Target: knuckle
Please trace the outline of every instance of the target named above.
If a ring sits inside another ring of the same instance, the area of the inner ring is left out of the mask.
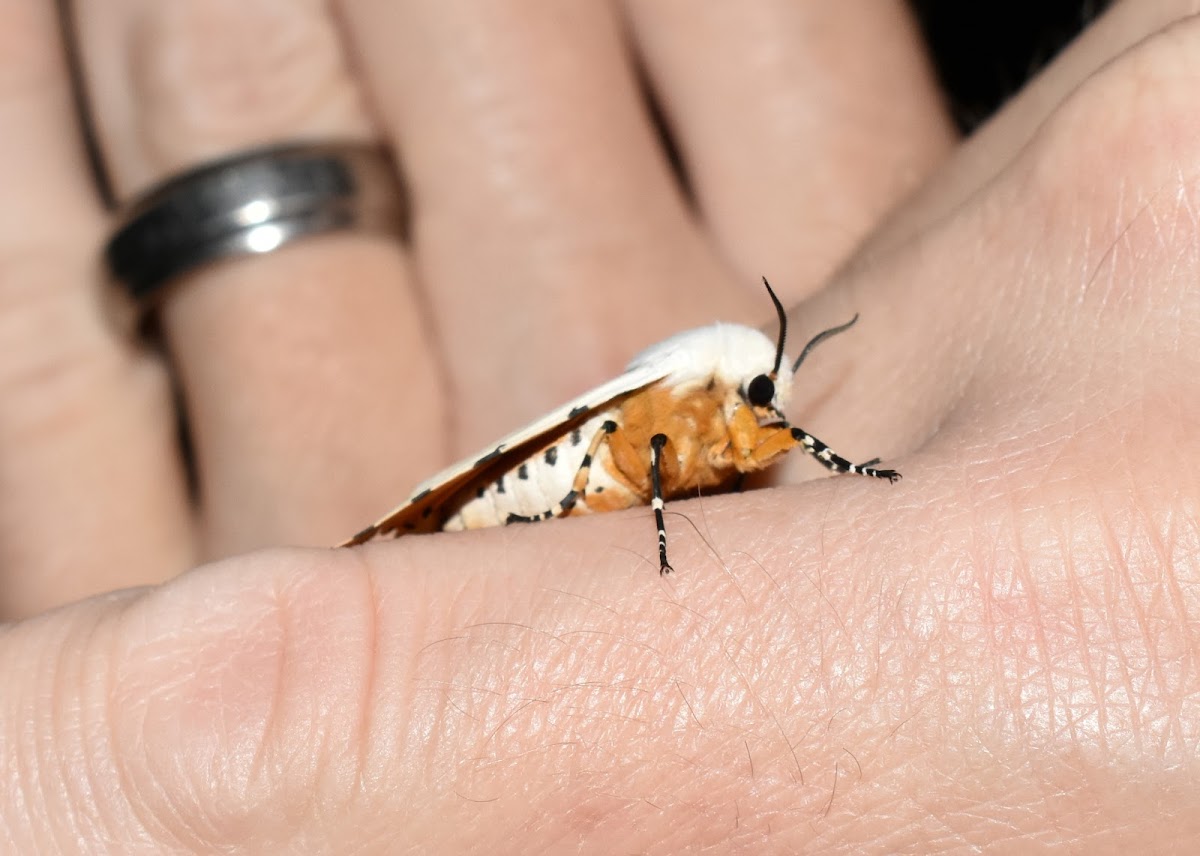
[[[1200,112],[1196,109],[1200,96],[1200,18],[1173,23],[1125,52],[1084,81],[1048,120],[1034,144],[1046,169],[1078,190],[1097,186],[1097,175],[1116,179],[1100,185],[1123,192],[1152,189],[1200,172]]]
[[[353,553],[273,552],[255,556],[256,569],[240,559],[237,575],[219,565],[200,570],[149,596],[126,616],[115,653],[110,704],[114,748],[137,813],[165,826],[179,843],[208,848],[287,842],[302,830],[315,801],[336,815],[349,808],[361,780],[372,700],[375,647],[374,596],[365,571],[345,558]]]

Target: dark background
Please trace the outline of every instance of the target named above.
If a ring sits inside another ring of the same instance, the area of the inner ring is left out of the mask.
[[[1081,31],[1085,24],[1109,6],[1109,0],[930,0],[909,0],[923,31],[953,115],[962,130],[969,132],[982,122]]]

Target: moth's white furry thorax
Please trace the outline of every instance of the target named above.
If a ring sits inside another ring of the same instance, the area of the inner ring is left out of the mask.
[[[776,343],[758,329],[739,324],[718,323],[681,333],[652,346],[636,356],[628,367],[629,371],[649,366],[656,366],[667,374],[663,382],[683,393],[714,380],[719,384],[744,391],[756,376],[770,374],[774,367]],[[785,353],[782,359],[775,385],[774,406],[782,412],[788,403],[792,382],[792,363]]]

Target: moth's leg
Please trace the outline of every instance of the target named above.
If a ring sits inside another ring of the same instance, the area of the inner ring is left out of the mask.
[[[773,427],[766,429],[760,428],[754,437],[747,438],[747,442],[754,443],[740,457],[742,472],[762,469],[773,463],[778,457],[795,448],[798,444],[790,428]]]
[[[788,425],[760,426],[749,408],[740,408],[734,415],[730,425],[730,435],[734,449],[733,462],[740,472],[749,472],[767,467],[783,454],[799,446],[833,472],[848,472],[896,481],[901,476],[893,470],[875,468],[878,458],[859,464],[854,464],[839,455],[820,440],[801,429]]]
[[[667,549],[664,516],[663,512],[665,507],[662,486],[662,451],[668,441],[666,434],[658,433],[653,436],[650,441],[651,449],[650,470],[652,493],[651,504],[655,517],[657,529],[660,564],[660,575],[665,575],[673,570],[667,559]]]
[[[734,413],[729,425],[730,447],[728,462],[741,473],[753,472],[770,466],[778,458],[795,448],[798,444],[792,435],[790,426],[783,424],[760,425],[752,410],[740,406]]]
[[[726,465],[734,467],[740,472],[759,469],[767,464],[762,455],[755,456],[755,451],[762,443],[763,430],[752,411],[747,407],[739,406],[735,410],[729,422],[729,444],[724,453]],[[780,449],[775,454],[788,450]],[[788,448],[793,448],[795,444],[789,444]]]
[[[624,431],[614,430],[608,437],[609,450],[612,460],[613,476],[628,483],[633,493],[644,498],[648,486],[651,505],[654,511],[658,536],[660,567],[660,574],[670,573],[673,569],[667,560],[664,512],[664,471],[668,485],[679,481],[679,464],[674,456],[662,454],[669,440],[665,434],[655,434],[650,441],[650,465],[648,474],[642,451],[633,445]],[[650,485],[645,484],[648,475]]]
[[[590,474],[594,458],[601,444],[618,429],[617,422],[608,419],[593,437],[572,482],[571,490],[558,502],[545,512],[530,516],[518,515],[511,512],[506,519],[505,524],[535,522],[565,515],[574,507],[585,490]]]
[[[608,438],[608,446],[611,459],[610,476],[622,483],[644,503],[649,498],[651,490],[645,448],[636,446],[630,440],[626,431],[618,429]]]
[[[877,458],[863,464],[854,464],[839,455],[819,439],[796,427],[791,427],[790,432],[792,439],[827,468],[834,472],[846,472],[886,479],[893,483],[902,477],[898,472],[888,469],[878,469],[871,465],[879,462]]]

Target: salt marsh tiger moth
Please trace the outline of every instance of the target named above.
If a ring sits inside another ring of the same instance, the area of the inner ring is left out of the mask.
[[[893,470],[849,462],[811,434],[788,423],[784,415],[795,372],[817,344],[851,327],[859,317],[814,336],[793,364],[785,355],[786,319],[784,308],[764,277],[763,281],[779,316],[779,335],[775,343],[756,328],[723,322],[683,332],[645,350],[631,362],[625,372],[422,483],[406,502],[340,545],[353,546],[384,535],[479,528],[651,505],[657,525],[660,574],[670,572],[663,515],[664,501],[703,490],[727,488],[743,474],[765,469],[795,447],[812,455],[831,471],[855,473],[896,482],[901,476]]]

